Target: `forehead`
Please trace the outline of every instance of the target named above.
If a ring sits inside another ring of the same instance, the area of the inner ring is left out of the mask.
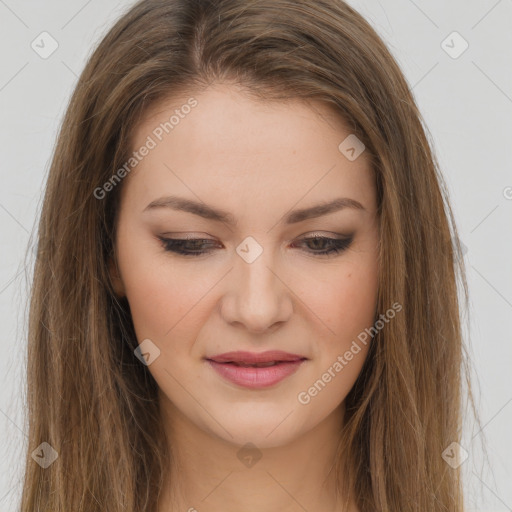
[[[254,95],[234,84],[217,83],[198,93],[181,91],[179,95],[169,96],[150,106],[133,132],[135,142],[167,122],[167,130],[163,129],[164,137],[172,131],[175,135],[188,129],[204,142],[213,137],[217,143],[235,139],[236,145],[231,150],[250,145],[249,135],[258,136],[257,143],[266,132],[268,141],[275,140],[273,136],[277,130],[280,137],[278,142],[283,144],[285,135],[296,136],[301,132],[316,131],[320,128],[325,134],[329,126],[333,132],[341,133],[349,131],[342,117],[333,106],[323,101],[310,99],[292,98],[284,100],[258,100]],[[279,132],[282,127],[288,127],[288,132]],[[189,145],[193,145],[194,141],[188,140]],[[246,131],[240,132],[240,127]]]
[[[347,160],[338,147],[351,133],[343,119],[332,107],[323,102],[297,99],[267,102],[252,98],[233,85],[217,84],[197,94],[182,94],[167,98],[151,106],[133,132],[131,148],[135,152],[151,138],[153,147],[130,174],[129,179],[154,195],[162,188],[179,189],[203,198],[215,192],[222,202],[243,195],[242,206],[249,195],[260,202],[298,200],[306,194],[324,200],[331,193],[359,196],[354,198],[371,206],[372,201],[373,175],[364,152],[354,161]]]

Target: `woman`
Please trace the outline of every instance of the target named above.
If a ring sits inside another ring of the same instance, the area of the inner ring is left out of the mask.
[[[422,119],[401,71],[377,34],[359,14],[341,1],[142,0],[130,9],[106,35],[84,68],[66,113],[50,171],[42,212],[30,313],[28,368],[30,439],[21,511],[296,511],[463,511],[459,464],[447,464],[444,449],[455,457],[461,422],[461,384],[465,363],[457,295],[457,276],[467,291],[457,232],[441,174],[422,125]]]

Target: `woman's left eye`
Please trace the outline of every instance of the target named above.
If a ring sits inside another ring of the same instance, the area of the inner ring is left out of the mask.
[[[218,245],[215,241],[208,239],[174,239],[162,237],[158,237],[162,243],[165,251],[172,252],[186,256],[198,256],[212,252],[216,245]],[[322,236],[305,237],[299,241],[300,244],[307,245],[313,250],[306,251],[311,254],[320,256],[324,256],[332,254],[336,255],[347,249],[351,244],[353,240],[353,236],[342,238],[334,238]],[[203,247],[210,245],[209,249],[204,250]]]
[[[353,240],[353,235],[345,238],[334,238],[322,236],[314,236],[301,239],[301,243],[310,244],[308,245],[314,249],[310,251],[313,255],[327,255],[331,254],[336,255],[346,250],[351,244]],[[314,250],[320,248],[319,245],[325,249],[322,250]]]

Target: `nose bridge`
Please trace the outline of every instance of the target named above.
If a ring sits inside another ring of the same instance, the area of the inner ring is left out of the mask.
[[[251,263],[244,261],[238,262],[238,267],[237,272],[239,280],[238,287],[240,288],[239,292],[251,299],[266,295],[270,296],[266,298],[274,297],[277,293],[276,284],[277,277],[275,271],[275,263],[270,255],[270,251],[267,251],[268,254],[262,254]]]
[[[251,237],[247,237],[237,248],[238,255],[232,275],[233,284],[231,288],[231,296],[223,310],[225,319],[231,322],[240,322],[248,329],[255,331],[263,331],[270,327],[277,322],[285,321],[290,315],[292,308],[290,297],[279,273],[276,269],[277,265],[270,249],[264,250],[263,246]]]

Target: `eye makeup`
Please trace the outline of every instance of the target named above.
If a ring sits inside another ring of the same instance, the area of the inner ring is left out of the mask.
[[[329,237],[321,235],[316,235],[302,238],[297,242],[293,242],[292,246],[308,247],[305,251],[314,256],[324,257],[327,256],[337,256],[346,250],[353,242],[354,234],[346,237]],[[219,244],[214,239],[196,238],[174,238],[158,236],[164,250],[170,252],[187,257],[195,257],[209,254],[214,251]]]

